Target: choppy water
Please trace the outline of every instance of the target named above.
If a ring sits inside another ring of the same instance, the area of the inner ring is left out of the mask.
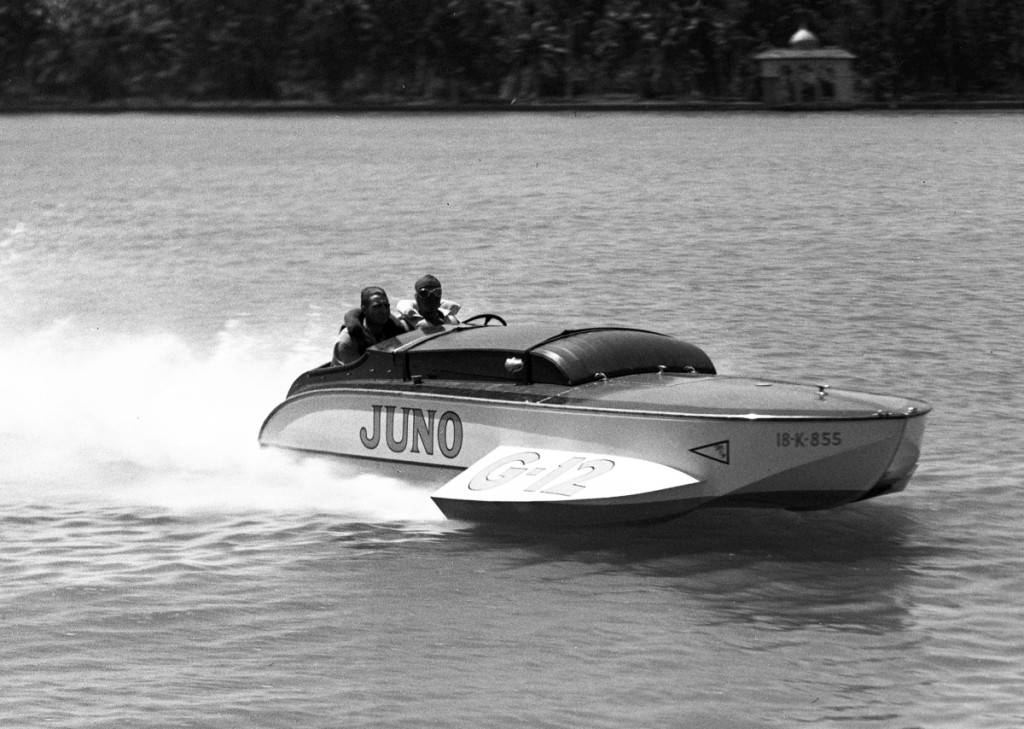
[[[1024,724],[1022,429],[1024,118],[1021,114],[561,114],[546,115],[184,116],[0,116],[0,726],[267,727],[405,726],[1012,727]],[[701,343],[722,372],[772,375],[923,397],[933,403],[922,466],[906,493],[828,512],[797,514],[724,510],[654,527],[526,535],[445,522],[422,489],[340,464],[300,461],[256,447],[258,425],[298,372],[325,359],[340,317],[367,283],[381,283],[398,299],[424,270],[434,271],[469,314],[493,310],[519,321],[638,323]]]

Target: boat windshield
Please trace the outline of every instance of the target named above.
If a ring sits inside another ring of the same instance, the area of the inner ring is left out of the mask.
[[[444,336],[448,333],[462,329],[465,325],[440,325],[430,327],[416,328],[411,331],[403,333],[372,346],[371,349],[387,352],[395,352],[409,349],[426,340]]]

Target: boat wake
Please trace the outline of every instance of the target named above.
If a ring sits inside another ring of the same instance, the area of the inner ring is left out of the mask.
[[[264,414],[289,385],[293,373],[315,360],[316,353],[300,346],[289,352],[267,352],[265,343],[244,334],[236,324],[225,327],[211,351],[199,353],[178,337],[163,334],[141,337],[76,331],[71,322],[61,322],[28,337],[10,338],[0,348],[0,432],[2,500],[9,505],[57,507],[136,506],[183,512],[316,512],[359,521],[443,521],[428,492],[399,480],[363,473],[357,467],[260,449],[255,436]]]

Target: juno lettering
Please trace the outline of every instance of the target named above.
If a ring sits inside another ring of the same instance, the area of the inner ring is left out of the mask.
[[[464,436],[461,418],[453,411],[445,411],[438,418],[436,410],[403,407],[399,416],[397,406],[372,405],[372,428],[361,427],[359,433],[360,441],[367,450],[375,450],[380,446],[383,435],[388,448],[394,453],[411,452],[434,456],[435,446],[445,458],[456,458],[461,451]]]

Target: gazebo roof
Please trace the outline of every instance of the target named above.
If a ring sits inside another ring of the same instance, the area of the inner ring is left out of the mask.
[[[810,31],[805,26],[801,26],[797,32],[789,38],[789,48],[773,48],[759,53],[753,56],[754,60],[760,61],[779,60],[854,60],[856,56],[841,48],[833,46],[822,47],[816,35]]]
[[[799,30],[790,38],[789,45],[793,48],[805,49],[816,48],[820,46],[820,42],[818,38],[804,26],[801,26]]]

